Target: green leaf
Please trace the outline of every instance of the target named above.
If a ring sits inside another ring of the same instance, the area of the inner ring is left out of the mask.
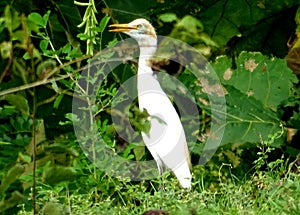
[[[230,143],[243,143],[248,142],[255,143],[267,139],[269,134],[274,134],[282,130],[281,122],[276,112],[279,105],[293,95],[292,90],[293,85],[297,82],[297,78],[286,65],[285,60],[274,58],[270,59],[260,53],[252,53],[242,52],[237,58],[235,62],[236,68],[232,68],[232,60],[225,56],[219,57],[212,65],[220,80],[227,92],[226,99],[227,108],[226,117],[226,124],[220,126],[225,126],[225,132],[222,141],[223,144]],[[285,141],[279,138],[275,144],[280,145]]]
[[[41,40],[39,46],[43,53],[44,53],[48,50],[47,49],[49,42],[48,40]]]
[[[111,48],[115,46],[118,42],[117,38],[114,38],[114,39],[108,42],[107,48]],[[112,52],[108,53],[112,56],[114,53]]]
[[[145,154],[145,146],[137,146],[133,148],[133,150],[136,160],[138,161],[142,160],[142,159]]]
[[[17,29],[21,24],[20,18],[17,12],[12,8],[11,9],[9,5],[7,5],[4,12],[5,22],[5,26],[8,30],[11,35],[12,35],[13,31]]]
[[[162,14],[159,16],[159,20],[162,20],[160,21],[168,23],[170,22],[177,21],[178,18],[177,18],[176,14],[172,13],[164,13],[166,14]]]
[[[295,21],[298,26],[300,25],[300,7],[299,5],[297,12],[296,11]]]
[[[75,169],[71,167],[57,166],[52,166],[54,167],[50,167],[44,171],[43,176],[44,181],[49,184],[52,185],[56,184],[63,181],[70,181],[74,179],[76,175],[76,173]]]
[[[179,20],[175,27],[172,31],[170,35],[172,37],[188,43],[189,44],[194,44],[198,42],[200,33],[202,32],[204,28],[202,23],[199,20],[192,16],[188,15]]]
[[[61,101],[64,96],[64,94],[60,94],[55,100],[53,106],[53,107],[57,109],[58,108],[60,103],[61,103]]]
[[[66,118],[72,122],[79,122],[80,121],[77,115],[76,114],[68,113],[66,115],[65,113],[65,118]]]
[[[49,16],[51,12],[49,9],[47,12],[43,17],[43,19],[45,27],[46,27],[49,17]]]
[[[18,31],[14,31],[12,34],[12,40],[17,40],[23,42],[25,37],[24,32],[23,30],[16,30]]]
[[[256,143],[267,139],[269,134],[273,134],[277,132],[282,130],[281,123],[277,116],[276,112],[264,107],[262,103],[253,97],[249,97],[243,93],[231,86],[225,86],[228,93],[226,96],[227,109],[226,113],[226,124],[219,126],[225,126],[225,130],[224,135],[222,138],[222,144],[235,143],[239,144],[248,142],[249,143]]]
[[[12,183],[16,181],[20,175],[25,171],[24,166],[23,166],[19,164],[14,165],[16,166],[11,167],[4,177],[1,179],[0,192],[2,193],[6,191]]]
[[[13,114],[17,112],[16,109],[16,108],[17,107],[13,106],[4,105],[4,107],[0,107],[0,119],[1,119],[12,116]]]
[[[37,23],[27,18],[27,27],[29,32],[33,31],[34,32],[38,34],[41,34],[40,30],[40,26],[36,24]]]
[[[195,48],[202,54],[208,57],[209,56],[211,55],[211,51],[212,47],[218,47],[218,44],[213,41],[208,34],[204,32],[204,27],[201,21],[194,17],[189,15],[186,15],[176,23],[176,24],[170,35],[170,37],[174,38],[187,43],[191,45]]]
[[[107,25],[110,19],[111,18],[107,15],[103,17],[100,22],[98,30],[100,31],[98,32],[103,32]]]
[[[21,160],[27,163],[30,163],[32,161],[31,156],[27,155],[28,154],[24,154],[21,152],[18,153],[19,160]]]
[[[77,37],[81,40],[84,41],[92,38],[91,37],[91,36],[88,35],[83,33],[79,33],[78,35],[77,33]]]
[[[0,211],[1,213],[10,208],[13,208],[14,207],[23,200],[25,199],[25,195],[24,197],[19,191],[14,191],[10,194],[12,195],[7,199],[1,201],[0,204]]]
[[[53,80],[52,82],[51,80],[51,85],[54,91],[57,93],[59,92],[59,88],[55,80]]]
[[[22,96],[23,95],[17,94],[7,94],[9,95],[5,95],[1,97],[0,96],[0,100],[5,100],[9,102],[10,104],[15,106],[17,110],[21,111],[23,115],[29,115],[29,107],[27,99]]]
[[[47,27],[46,26],[46,24],[43,18],[39,13],[34,12],[30,14],[29,13],[28,18],[31,22],[32,21],[39,26],[43,28]]]
[[[281,59],[273,58],[270,59],[260,53],[252,53],[242,52],[236,60],[237,69],[232,69],[231,60],[224,56],[217,59],[213,66],[223,84],[230,85],[234,87],[249,97],[253,97],[262,103],[265,108],[269,108],[276,111],[278,105],[283,101],[289,98],[292,94],[292,90],[293,84],[298,82],[297,78],[287,66],[285,60]]]
[[[272,47],[275,41],[278,48],[282,42],[282,46],[286,46],[286,43],[282,41],[286,41],[289,37],[286,33],[287,26],[291,26],[291,23],[285,18],[289,16],[288,12],[283,14],[294,6],[299,4],[299,2],[294,0],[257,1],[255,0],[248,1],[244,0],[238,1],[223,1],[220,0],[216,1],[207,2],[207,6],[200,11],[199,16],[202,21],[203,21],[206,31],[219,46],[223,47],[227,44],[232,48],[237,49],[233,45],[237,46],[238,51],[247,50],[251,50],[272,51],[281,54]],[[231,39],[233,39],[234,44],[228,44]],[[284,23],[282,29],[280,23]],[[280,47],[282,51],[284,47]]]
[[[72,44],[68,43],[62,48],[62,53],[68,54],[67,53],[71,52],[71,45]]]
[[[40,52],[39,53],[38,49],[34,48],[33,51],[33,56],[32,57],[37,59],[42,60]],[[31,57],[27,51],[23,56],[23,59],[27,60],[31,59]]]
[[[8,142],[0,141],[0,145],[11,145],[13,143]]]

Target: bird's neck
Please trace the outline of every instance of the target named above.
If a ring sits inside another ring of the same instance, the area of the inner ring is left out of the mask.
[[[147,40],[147,43],[139,43],[140,50],[139,61],[139,66],[138,73],[141,74],[145,74],[150,73],[148,74],[153,74],[153,71],[150,65],[149,61],[154,55],[157,49],[157,42],[156,38],[152,38],[154,39]]]

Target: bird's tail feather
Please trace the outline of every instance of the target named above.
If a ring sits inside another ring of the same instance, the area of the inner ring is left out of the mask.
[[[188,162],[184,162],[179,166],[172,170],[177,178],[178,178],[180,184],[183,188],[187,188],[190,189],[191,187],[191,180],[192,178],[191,173],[190,171]]]

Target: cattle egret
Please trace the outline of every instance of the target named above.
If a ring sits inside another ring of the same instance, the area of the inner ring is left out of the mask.
[[[165,167],[169,168],[175,175],[179,181],[180,185],[184,188],[191,188],[190,156],[183,127],[176,111],[168,97],[161,87],[155,73],[152,69],[148,62],[153,56],[157,49],[157,37],[154,29],[150,23],[144,19],[137,19],[127,24],[112,24],[110,32],[122,32],[130,36],[137,41],[140,51],[138,63],[137,85],[138,97],[138,102],[140,110],[146,109],[149,115],[150,126],[150,131],[147,133],[142,132],[142,137],[145,144],[156,161],[159,173],[162,174]]]

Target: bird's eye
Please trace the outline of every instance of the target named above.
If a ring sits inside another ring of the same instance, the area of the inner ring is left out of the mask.
[[[140,25],[139,23],[136,27],[139,29],[143,28],[142,27],[141,23]]]

